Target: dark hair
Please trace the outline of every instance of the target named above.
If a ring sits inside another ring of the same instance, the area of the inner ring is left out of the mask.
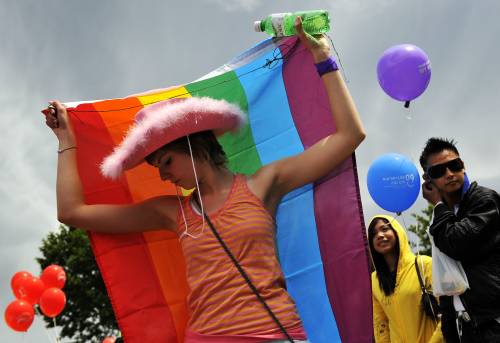
[[[212,131],[203,131],[195,133],[189,135],[189,140],[194,158],[204,159],[216,167],[224,167],[228,161],[225,153]],[[155,156],[158,152],[173,151],[184,153],[189,155],[190,154],[187,136],[183,136],[163,146],[146,157],[145,159],[147,163],[152,164]]]
[[[444,150],[448,150],[452,151],[458,155],[460,155],[456,147],[456,143],[452,138],[451,140],[444,138],[438,138],[435,137],[428,139],[421,154],[419,161],[422,168],[425,171],[427,167],[427,160],[429,156],[433,154],[438,153]]]
[[[384,292],[387,296],[391,295],[394,291],[396,285],[397,261],[398,263],[400,249],[398,236],[396,232],[387,219],[380,217],[375,217],[371,222],[368,229],[368,235],[369,245],[373,263],[378,277],[380,287],[382,288]],[[383,221],[385,223],[389,225],[394,232],[396,237],[396,243],[395,247],[396,253],[396,268],[394,272],[395,273],[391,273],[389,267],[386,262],[382,254],[378,253],[373,246],[373,239],[375,236],[375,226],[379,221]]]

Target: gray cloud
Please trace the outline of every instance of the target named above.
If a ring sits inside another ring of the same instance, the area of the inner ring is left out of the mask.
[[[68,101],[121,97],[135,92],[189,82],[209,72],[266,37],[253,31],[252,23],[270,13],[319,8],[329,9],[332,19],[332,36],[346,70],[351,90],[368,132],[367,140],[357,151],[362,196],[366,220],[380,211],[371,200],[366,188],[366,175],[369,165],[378,155],[388,152],[401,152],[417,162],[421,147],[429,136],[456,137],[471,177],[500,191],[500,145],[496,139],[500,125],[499,108],[500,83],[496,61],[500,51],[497,41],[500,31],[496,16],[500,11],[500,4],[492,0],[481,1],[481,5],[464,0],[424,1],[363,1],[359,0],[309,1],[306,6],[297,1],[234,1],[230,3],[216,0],[170,2],[153,0],[134,3],[119,1],[2,1],[0,16],[0,32],[7,33],[1,36],[0,71],[0,157],[0,213],[2,220],[0,234],[0,305],[3,310],[12,299],[9,283],[12,273],[22,269],[39,272],[34,261],[42,238],[57,227],[55,204],[55,186],[56,140],[43,124],[43,117],[38,111],[52,98]],[[412,43],[425,50],[432,61],[432,79],[427,91],[406,110],[383,93],[376,80],[375,65],[385,48],[401,43]],[[12,332],[4,325],[0,325],[0,342],[48,341],[40,322],[36,322],[25,336]],[[420,198],[408,212],[417,212],[426,205]],[[406,225],[411,222],[410,215],[405,215]]]

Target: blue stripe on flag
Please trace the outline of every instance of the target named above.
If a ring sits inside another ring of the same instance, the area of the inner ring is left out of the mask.
[[[315,222],[313,190],[312,185],[307,185],[288,194],[283,200],[278,210],[276,221],[278,228],[277,238],[280,261],[287,280],[287,288],[294,299],[310,341],[317,343],[325,343],[340,342],[339,334],[327,293]],[[267,59],[272,59],[277,51],[270,51],[255,60],[235,70],[245,91],[249,107],[249,120],[257,150],[264,165],[279,159],[302,152],[304,148],[295,127],[289,107],[285,88],[282,77],[281,63],[270,69],[265,68],[244,74],[265,64]]]

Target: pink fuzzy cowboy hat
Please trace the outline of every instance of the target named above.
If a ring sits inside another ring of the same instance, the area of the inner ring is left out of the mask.
[[[245,123],[245,115],[239,107],[224,100],[217,100],[206,97],[192,97],[190,98],[180,98],[164,100],[141,109],[135,116],[135,122],[121,143],[114,150],[111,154],[104,159],[100,167],[103,175],[109,178],[116,179],[126,170],[133,168],[143,162],[145,157],[166,144],[184,136],[201,131],[212,130],[217,135],[236,130]]]

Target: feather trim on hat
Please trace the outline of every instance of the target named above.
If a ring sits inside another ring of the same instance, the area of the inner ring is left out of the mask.
[[[239,107],[224,100],[217,100],[206,97],[192,97],[190,98],[169,99],[151,105],[140,110],[136,115],[134,123],[119,146],[114,149],[113,153],[105,158],[100,167],[102,175],[112,179],[117,179],[124,171],[134,167],[144,161],[145,157],[166,144],[178,138],[200,131],[211,130],[217,135],[230,131],[235,131],[245,123],[245,114]]]

